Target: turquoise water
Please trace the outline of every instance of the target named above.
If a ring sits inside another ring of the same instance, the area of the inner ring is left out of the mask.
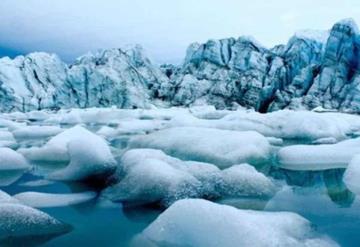
[[[239,208],[270,211],[290,211],[298,213],[312,222],[317,230],[331,237],[342,246],[357,246],[360,241],[360,203],[358,198],[346,188],[342,181],[343,169],[339,169],[317,172],[303,172],[287,171],[273,166],[264,166],[262,171],[281,183],[283,188],[274,197],[267,201],[257,198],[243,198],[231,199],[221,202],[237,206]],[[134,208],[124,207],[119,203],[113,203],[96,198],[80,205],[52,208],[42,208],[41,210],[62,221],[72,225],[73,229],[70,233],[63,235],[46,242],[43,247],[85,246],[90,247],[94,246],[109,247],[128,246],[134,236],[144,229],[162,212],[158,209],[141,207]],[[0,173],[0,189],[12,195],[22,192],[31,191],[54,193],[68,193],[88,191],[99,191],[99,189],[80,183],[66,183],[56,182],[39,186],[23,186],[27,182],[42,179],[41,175],[67,164],[36,164],[35,170],[20,177],[14,172]],[[120,152],[126,147],[129,136],[122,136],[110,142],[112,146]],[[39,145],[45,141],[22,142],[23,146]],[[299,143],[299,140],[287,143]],[[30,242],[26,242],[23,246],[28,246]]]
[[[271,211],[290,211],[298,213],[312,222],[318,231],[331,237],[342,246],[356,246],[360,241],[360,203],[357,197],[347,189],[342,182],[342,175],[344,171],[340,169],[317,172],[296,172],[273,168],[268,172],[272,177],[286,181],[289,186],[286,186],[268,201],[262,201],[255,198],[238,199],[237,207]],[[116,204],[102,201],[97,198],[84,204],[66,207],[48,208],[41,209],[56,218],[72,225],[74,229],[69,233],[51,240],[43,245],[47,247],[80,246],[100,246],[105,247],[128,246],[132,238],[150,224],[162,211],[151,208],[124,208],[120,203]],[[39,179],[40,178],[27,174],[15,183],[2,189],[10,194],[14,194],[28,190],[55,193],[66,193],[86,191],[93,189],[82,184],[71,184],[57,183],[31,188],[22,186],[22,183]]]

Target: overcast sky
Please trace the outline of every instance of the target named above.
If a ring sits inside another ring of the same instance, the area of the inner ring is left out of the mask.
[[[237,37],[243,35],[249,35],[254,37],[265,46],[270,47],[279,43],[285,43],[295,31],[303,29],[330,29],[335,22],[344,18],[352,17],[360,24],[360,0],[215,0],[42,0],[0,0],[0,55],[11,55],[39,51],[56,52],[65,60],[69,62],[78,56],[88,51],[103,48],[121,47],[128,44],[141,44],[156,62],[178,62],[184,57],[186,48],[192,42],[203,42],[211,38]]]

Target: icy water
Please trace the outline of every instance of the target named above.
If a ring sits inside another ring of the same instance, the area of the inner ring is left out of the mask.
[[[226,202],[241,208],[271,211],[290,211],[298,213],[312,222],[318,231],[330,236],[342,246],[356,246],[360,241],[360,203],[357,197],[346,188],[342,182],[343,169],[330,170],[318,172],[302,172],[288,171],[272,167],[267,173],[277,179],[286,181],[287,185],[268,201],[263,201],[256,198],[243,198]],[[115,204],[97,198],[82,204],[65,207],[47,208],[40,209],[56,218],[72,225],[74,229],[69,233],[52,240],[42,245],[49,247],[78,246],[101,246],[105,247],[128,246],[132,238],[143,230],[161,213],[159,209],[145,208],[123,208],[120,203]],[[10,186],[1,187],[10,194],[14,194],[28,190],[53,193],[68,193],[94,190],[93,188],[80,184],[53,183],[33,186],[29,181],[38,181],[39,177],[27,174]]]
[[[346,188],[342,181],[343,169],[330,170],[318,172],[302,171],[289,171],[277,168],[274,164],[263,167],[263,172],[272,177],[284,185],[276,195],[268,201],[264,201],[258,198],[243,198],[231,199],[221,202],[230,204],[239,208],[269,211],[289,211],[298,213],[312,222],[318,232],[328,235],[342,246],[357,246],[360,242],[360,203],[358,198]],[[71,225],[74,229],[69,233],[53,239],[42,245],[46,247],[85,246],[99,246],[106,247],[129,246],[132,238],[144,229],[162,212],[158,209],[142,207],[132,208],[125,208],[119,203],[113,203],[96,198],[88,202],[82,204],[64,207],[48,208],[40,208],[45,212],[58,219]],[[54,164],[37,164],[31,174],[27,173],[19,178],[16,173],[0,173],[0,189],[12,195],[22,192],[31,191],[54,193],[69,193],[100,190],[80,183],[65,183],[59,182],[43,183],[41,175],[49,170],[53,169]],[[126,147],[128,136],[124,135],[119,137],[111,142],[112,147],[117,149],[119,153]],[[34,142],[24,140],[21,145],[25,146],[40,145],[40,140]],[[299,143],[299,140],[286,141],[286,145]],[[89,128],[98,129],[97,125]],[[60,167],[65,164],[56,164]]]

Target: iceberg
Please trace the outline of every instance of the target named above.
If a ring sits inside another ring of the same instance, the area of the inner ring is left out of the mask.
[[[162,150],[169,155],[185,160],[190,160],[211,163],[216,165],[220,168],[226,168],[236,164],[247,163],[254,165],[260,165],[269,159],[270,153],[270,145],[267,139],[259,133],[252,131],[241,132],[237,131],[222,130],[207,128],[183,127],[176,127],[158,131],[147,135],[138,136],[129,140],[129,148],[150,148]]]
[[[246,210],[240,210],[229,206],[216,204],[202,199],[185,199],[176,202],[164,212],[139,235],[133,241],[133,246],[179,246],[214,247],[221,246],[225,247],[242,246],[251,246],[262,247],[275,246],[279,247],[292,246],[316,247],[321,246],[338,246],[335,242],[325,236],[318,234],[313,230],[309,221],[297,214],[288,212],[266,212]]]
[[[284,147],[279,150],[277,157],[279,167],[284,168],[290,170],[323,170],[339,168],[346,168],[351,160],[353,156],[360,153],[360,138],[356,138],[343,141],[336,144],[310,145],[296,145]]]

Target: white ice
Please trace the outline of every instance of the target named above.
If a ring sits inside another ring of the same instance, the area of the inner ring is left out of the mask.
[[[266,212],[246,210],[239,210],[229,206],[221,205],[200,199],[184,199],[176,202],[162,214],[152,223],[137,237],[133,241],[133,246],[177,246],[216,247],[220,246],[225,247],[242,246],[265,247],[274,246],[279,247],[296,246],[313,247],[338,246],[335,242],[326,237],[318,235],[311,227],[311,223],[309,221],[297,214],[288,212]]]
[[[235,164],[248,163],[254,165],[260,164],[268,159],[270,154],[270,145],[266,138],[257,132],[251,131],[242,132],[238,131],[221,130],[209,128],[177,127],[154,132],[148,135],[144,135],[135,137],[130,140],[129,145],[132,148],[149,148],[160,149],[169,155],[185,160],[191,160],[211,163],[216,165],[220,168],[225,168]]]
[[[25,192],[14,195],[13,198],[14,198],[23,204],[32,207],[38,208],[57,207],[62,207],[79,204],[84,203],[93,199],[97,196],[95,192],[88,191],[86,192],[66,194],[40,193],[42,192]]]
[[[354,156],[351,160],[343,176],[343,180],[348,189],[357,194],[360,195],[360,152],[359,154]]]
[[[280,167],[291,170],[322,170],[340,168],[346,168],[353,156],[360,153],[360,138],[356,138],[343,141],[336,144],[310,145],[296,145],[284,147],[280,149],[277,155],[279,164]]]

